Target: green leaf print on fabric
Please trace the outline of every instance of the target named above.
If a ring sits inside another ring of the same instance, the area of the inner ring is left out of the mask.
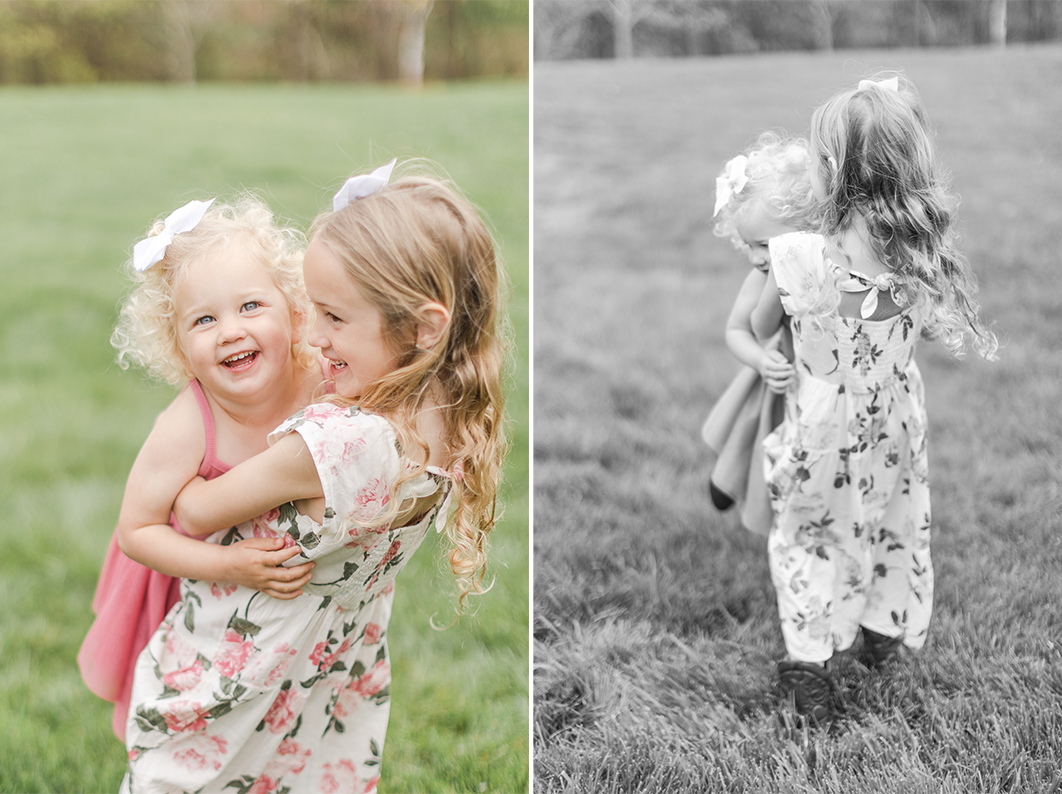
[[[168,734],[168,727],[165,719],[155,708],[147,708],[141,706],[137,708],[135,718],[142,730],[147,731],[160,731]]]
[[[231,629],[242,636],[255,636],[261,631],[261,627],[248,619],[239,617],[238,612],[234,612],[227,625]]]

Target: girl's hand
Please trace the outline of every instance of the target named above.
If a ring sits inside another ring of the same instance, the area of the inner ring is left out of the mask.
[[[298,555],[301,550],[298,546],[284,547],[283,538],[249,538],[225,547],[227,555],[227,569],[231,574],[226,580],[261,592],[280,600],[290,600],[302,595],[301,587],[310,581],[315,564],[311,561],[292,567],[283,567],[282,563]]]
[[[783,393],[793,381],[795,374],[795,369],[779,350],[764,350],[759,371],[770,390],[775,393]]]

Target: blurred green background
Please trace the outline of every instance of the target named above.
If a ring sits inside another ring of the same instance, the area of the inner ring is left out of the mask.
[[[117,790],[125,766],[125,750],[110,731],[111,705],[91,695],[81,680],[74,658],[92,619],[90,605],[101,562],[115,523],[127,472],[155,417],[176,393],[116,367],[108,339],[125,286],[119,269],[153,220],[189,200],[255,188],[280,216],[305,229],[346,177],[394,158],[427,157],[437,162],[486,214],[495,232],[513,284],[509,310],[516,336],[508,403],[514,444],[506,472],[504,518],[495,532],[491,570],[498,582],[473,613],[445,632],[431,629],[430,617],[452,615],[452,586],[436,543],[425,546],[400,579],[390,637],[394,665],[393,704],[380,792],[523,791],[528,788],[528,335],[529,99],[526,79],[434,83],[419,91],[375,85],[147,85],[8,87],[0,89],[0,537],[0,726],[0,792],[100,792]]]

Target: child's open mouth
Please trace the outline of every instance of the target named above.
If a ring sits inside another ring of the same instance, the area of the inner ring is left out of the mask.
[[[222,365],[231,370],[236,371],[247,369],[255,362],[258,356],[258,352],[254,351],[247,351],[232,356],[222,361]]]
[[[338,361],[329,359],[329,363],[330,367],[333,373],[345,369],[347,365],[346,362]]]

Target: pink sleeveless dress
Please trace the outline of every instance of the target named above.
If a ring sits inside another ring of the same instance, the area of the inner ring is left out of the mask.
[[[92,606],[96,617],[82,645],[77,658],[83,679],[94,694],[114,703],[113,729],[119,740],[124,740],[134,672],[138,656],[173,605],[180,599],[180,579],[161,574],[126,557],[120,550],[116,530],[103,564]],[[192,380],[189,384],[197,400],[203,420],[206,440],[206,451],[198,475],[212,480],[232,468],[215,457],[215,430],[209,405],[198,381]],[[171,515],[171,525],[179,532],[184,533]]]

